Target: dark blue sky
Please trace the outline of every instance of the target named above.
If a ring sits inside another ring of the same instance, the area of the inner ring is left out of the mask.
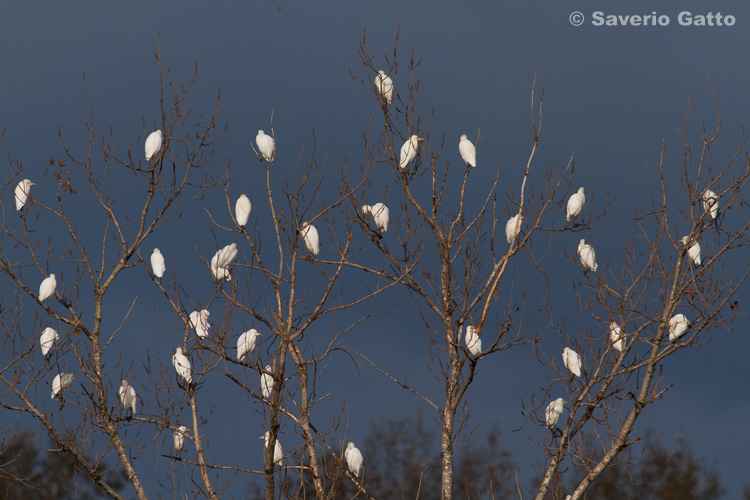
[[[145,120],[148,131],[159,118],[159,76],[153,53],[157,48],[178,82],[188,78],[197,61],[199,71],[191,102],[197,113],[210,114],[221,88],[220,120],[229,123],[227,137],[216,146],[217,169],[223,170],[231,157],[230,196],[246,192],[253,203],[253,217],[268,217],[261,170],[249,146],[259,128],[267,130],[273,109],[279,181],[295,164],[306,140],[308,148],[315,129],[319,161],[329,153],[324,172],[332,184],[337,178],[334,152],[354,169],[364,160],[362,134],[379,111],[369,91],[348,75],[363,76],[356,54],[364,29],[369,49],[384,67],[383,54],[390,54],[400,24],[399,65],[404,79],[411,52],[421,59],[419,110],[425,117],[435,108],[430,130],[434,148],[446,136],[445,161],[458,162],[457,142],[461,132],[482,137],[472,181],[479,193],[501,165],[500,201],[517,186],[531,146],[530,89],[536,67],[538,89],[544,87],[544,125],[534,170],[541,176],[548,162],[559,170],[575,154],[574,186],[585,185],[593,210],[601,207],[607,195],[615,201],[601,227],[589,234],[600,262],[611,256],[610,266],[622,265],[622,244],[632,236],[626,217],[658,191],[648,173],[663,139],[667,142],[666,163],[676,200],[681,200],[682,129],[690,103],[692,140],[702,125],[712,131],[717,120],[709,75],[721,106],[722,132],[711,151],[716,164],[722,164],[740,144],[750,115],[750,80],[746,62],[749,49],[750,8],[746,2],[721,2],[721,11],[737,18],[734,27],[680,27],[676,19],[681,10],[704,14],[717,7],[707,2],[685,2],[678,8],[652,2],[633,2],[607,10],[593,2],[525,2],[518,7],[489,2],[471,5],[443,2],[350,2],[327,3],[173,2],[77,3],[28,2],[7,7],[0,23],[0,44],[4,69],[0,85],[0,127],[7,130],[0,151],[23,162],[26,178],[41,179],[51,157],[63,157],[57,142],[58,126],[73,152],[85,153],[89,112],[82,75],[94,101],[94,121],[100,136],[111,127],[119,150],[141,155]],[[745,360],[750,341],[739,320],[724,331],[711,332],[706,347],[682,350],[665,363],[665,385],[675,385],[638,425],[639,432],[653,426],[665,441],[684,433],[699,455],[716,464],[731,495],[738,496],[747,472],[746,449],[750,436],[746,422],[750,407],[746,394],[750,373]],[[528,349],[519,347],[485,360],[466,398],[481,436],[497,420],[527,482],[538,450],[514,430],[522,425],[521,402],[549,382]],[[422,403],[366,367],[356,373],[343,356],[330,362],[319,390],[336,396],[320,406],[324,422],[346,401],[350,417],[349,438],[358,440],[369,431],[371,418],[420,409]],[[432,396],[440,393],[427,368],[426,331],[413,311],[368,323],[348,335],[344,343],[369,353],[385,367]],[[236,446],[236,438],[221,434],[222,425],[242,426],[245,441],[228,462],[260,468],[262,419],[235,387],[220,379],[214,387],[235,407],[218,404],[205,431],[215,448]],[[598,327],[570,299],[573,280],[581,279],[579,268],[561,258],[561,247],[572,255],[580,235],[564,234],[550,248],[560,255],[550,259],[554,317],[574,331]],[[178,270],[197,265],[196,251],[209,259],[216,247],[239,240],[234,236],[179,231],[150,239],[144,248],[158,246]],[[167,364],[180,333],[167,331],[155,316],[148,321],[133,320],[123,352],[132,358],[137,389],[140,347],[148,343]],[[667,27],[594,27],[590,22],[593,10],[616,14],[649,14],[656,8],[672,20]],[[135,274],[116,291],[129,306],[128,286],[136,287],[144,317],[165,306],[145,275]],[[531,322],[544,335],[543,348],[558,357],[563,342],[540,316]],[[196,301],[210,294],[212,283],[207,273],[184,283]],[[49,180],[33,193],[51,204],[55,185]],[[582,27],[571,26],[568,15],[576,9],[587,17]],[[211,195],[202,204],[221,214],[222,199]],[[146,481],[156,465],[145,457],[138,461]],[[514,277],[534,281],[533,271],[520,263]],[[194,211],[198,226],[209,223],[202,209]],[[378,307],[393,308],[392,301],[380,298]],[[284,445],[297,438],[281,434]],[[237,412],[237,397],[246,408]],[[371,395],[388,394],[386,402]],[[533,315],[538,304],[526,305]],[[738,300],[748,304],[747,291]],[[122,174],[123,188],[131,181]]]

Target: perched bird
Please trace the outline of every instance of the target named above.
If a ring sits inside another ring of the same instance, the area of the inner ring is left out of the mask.
[[[194,311],[190,313],[189,318],[191,326],[199,337],[204,338],[208,336],[208,332],[210,328],[208,320],[210,316],[210,312],[205,309],[200,311]]]
[[[622,353],[624,346],[624,336],[621,328],[618,323],[614,322],[610,322],[610,340],[613,346],[613,348]]]
[[[473,356],[477,356],[482,350],[482,345],[480,336],[477,333],[476,328],[470,325],[466,325],[465,342],[467,347],[472,355]]]
[[[183,450],[184,447],[185,433],[188,429],[186,426],[182,425],[183,426],[179,426],[178,430],[173,431],[173,445],[175,453],[179,455]]]
[[[305,221],[302,226],[300,233],[302,236],[306,247],[309,252],[315,255],[319,254],[319,237],[317,229],[311,224]]]
[[[717,218],[719,209],[718,202],[718,197],[716,193],[709,189],[706,189],[702,195],[702,202],[703,208],[705,213],[710,213],[711,218],[714,220]]]
[[[45,358],[54,345],[59,336],[57,331],[50,327],[46,327],[42,334],[40,338],[40,344],[42,354]]]
[[[563,362],[567,370],[579,378],[581,375],[582,360],[580,355],[573,350],[567,347],[565,347],[562,353]]]
[[[172,362],[178,376],[179,377],[185,380],[188,384],[192,384],[191,366],[190,362],[187,357],[183,353],[181,347],[177,347],[173,356]]]
[[[596,261],[595,252],[592,246],[586,243],[585,239],[581,239],[579,243],[577,252],[584,267],[585,271],[588,270],[597,271],[598,267]]]
[[[373,216],[376,225],[381,232],[387,232],[389,220],[389,209],[382,203],[377,203],[371,206],[369,205],[364,205],[360,208],[365,215],[369,214]]]
[[[566,220],[570,221],[576,218],[580,214],[585,203],[585,192],[584,187],[580,187],[577,192],[572,195],[569,199],[567,205],[566,216]]]
[[[460,137],[459,147],[459,151],[462,158],[466,164],[476,167],[476,150],[474,144],[468,140],[466,134],[462,134]]]
[[[505,230],[506,239],[508,243],[510,243],[517,238],[520,232],[523,215],[517,214],[509,219],[506,223]]]
[[[274,383],[273,376],[271,375],[272,369],[270,365],[266,365],[264,371],[261,375],[261,389],[263,396],[266,400],[270,400],[271,395],[273,391]]]
[[[669,320],[669,340],[670,342],[678,340],[682,336],[684,335],[690,326],[690,322],[685,315],[681,314],[677,314]]]
[[[39,301],[42,302],[48,299],[54,295],[56,288],[56,279],[54,274],[50,274],[47,278],[44,279],[40,285],[39,290]]]
[[[162,144],[162,130],[157,130],[151,133],[147,138],[145,144],[145,157],[148,161],[156,154],[161,150]]]
[[[224,280],[231,281],[231,276],[228,267],[238,254],[238,248],[236,243],[231,243],[216,252],[211,261],[210,267],[215,280],[218,281]]]
[[[548,428],[554,429],[564,409],[564,404],[566,401],[561,398],[557,398],[548,405],[545,412],[545,422]]]
[[[236,200],[235,211],[235,215],[237,222],[238,226],[244,227],[248,221],[251,210],[251,202],[245,194],[243,194]]]
[[[696,266],[701,266],[701,249],[700,244],[696,239],[689,247],[687,252],[689,257]],[[680,240],[683,245],[687,245],[688,241],[688,236],[685,236]]]
[[[402,146],[400,152],[400,160],[399,165],[402,170],[411,162],[416,158],[419,147],[419,141],[425,140],[416,135],[412,135]]]
[[[72,383],[75,378],[72,373],[60,373],[55,376],[52,384],[51,399],[56,399],[60,397],[63,391],[69,387]]]
[[[237,360],[242,361],[250,353],[255,349],[256,341],[257,336],[262,335],[255,329],[251,329],[241,334],[237,342]]]
[[[16,210],[19,211],[24,207],[30,194],[31,186],[36,185],[28,179],[24,179],[18,183],[14,191],[16,207]]]
[[[344,456],[347,463],[349,469],[355,476],[359,476],[363,462],[363,458],[361,453],[359,449],[355,446],[353,442],[349,442],[345,451]]]
[[[386,103],[390,105],[393,102],[394,86],[392,79],[383,71],[381,69],[375,77],[375,84],[378,91],[382,96]]]
[[[136,393],[133,387],[129,384],[127,380],[123,379],[121,382],[121,385],[118,392],[120,400],[125,409],[127,409],[131,414],[135,414],[137,411],[137,398]]]
[[[263,130],[259,130],[256,138],[256,142],[258,149],[265,159],[265,160],[269,162],[273,161],[275,154],[275,142],[274,138],[265,134]]]
[[[277,437],[275,443],[274,450],[273,461],[275,465],[281,465],[283,458],[283,453],[281,445]],[[263,436],[260,437],[260,439],[264,439],[264,445],[266,449],[268,448],[270,436],[270,432],[266,431]]]
[[[151,262],[152,270],[155,276],[159,278],[162,278],[166,269],[165,264],[164,258],[159,249],[155,248],[152,253],[151,258]]]

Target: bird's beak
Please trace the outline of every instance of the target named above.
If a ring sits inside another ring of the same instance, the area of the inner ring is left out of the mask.
[[[418,141],[422,141],[425,139],[423,138],[418,137],[417,139]]]
[[[29,185],[36,185],[36,183],[30,182]]]

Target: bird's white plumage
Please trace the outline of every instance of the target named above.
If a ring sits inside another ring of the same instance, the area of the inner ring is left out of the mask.
[[[251,212],[251,203],[248,197],[244,193],[236,200],[235,211],[235,215],[237,222],[238,226],[244,227],[247,223],[249,216]]]
[[[360,450],[355,446],[353,442],[349,442],[346,450],[344,455],[349,469],[355,476],[359,476],[363,462],[363,457]]]
[[[482,345],[480,336],[477,333],[476,328],[467,324],[465,334],[465,342],[467,347],[472,355],[473,356],[477,356],[482,350]]]
[[[175,453],[180,454],[184,448],[185,432],[189,429],[183,425],[179,426],[178,430],[173,431],[173,445]]]
[[[231,281],[231,276],[228,267],[236,257],[238,253],[238,247],[236,243],[231,243],[216,252],[211,261],[210,267],[215,280],[218,281],[224,280]]]
[[[555,427],[561,415],[564,410],[564,404],[566,401],[562,398],[557,398],[548,405],[545,412],[545,422],[547,427],[551,428]]]
[[[53,380],[52,387],[51,395],[51,399],[55,399],[60,397],[63,391],[67,389],[72,383],[75,377],[72,373],[58,373]]]
[[[576,218],[580,214],[585,203],[585,192],[584,187],[580,187],[577,192],[572,195],[569,199],[567,203],[566,214],[566,220],[570,221]]]
[[[521,214],[517,214],[509,219],[506,223],[505,230],[506,239],[508,243],[510,243],[517,238],[520,232],[523,217]]]
[[[400,152],[400,158],[399,165],[402,170],[411,162],[416,158],[419,147],[419,141],[424,140],[416,135],[412,135],[402,146]]]
[[[302,236],[306,247],[309,252],[315,255],[319,254],[319,235],[317,230],[312,224],[305,222],[302,227],[300,233]]]
[[[623,333],[619,324],[615,322],[610,322],[610,341],[612,344],[613,348],[620,352],[623,350],[625,341]]]
[[[391,104],[393,100],[394,90],[394,85],[392,79],[381,69],[375,77],[375,84],[377,89],[381,95],[388,104]]]
[[[120,387],[118,393],[121,402],[124,408],[133,414],[137,412],[137,398],[135,390],[128,382],[127,380],[123,379]]]
[[[716,219],[718,215],[719,207],[717,194],[713,191],[707,188],[702,195],[702,202],[704,213],[709,213],[712,219]]]
[[[687,252],[689,257],[696,266],[701,266],[701,247],[699,242],[696,239],[689,247]],[[680,240],[683,245],[688,245],[688,236],[685,236]]]
[[[580,355],[573,350],[567,347],[565,347],[562,353],[563,362],[567,370],[579,378],[581,375],[582,360]]]
[[[59,336],[57,331],[50,327],[46,327],[40,337],[40,344],[42,355],[45,356],[47,355],[54,345]]]
[[[43,302],[53,296],[55,292],[56,288],[56,279],[54,274],[50,274],[47,278],[44,279],[40,285],[39,290],[39,300]]]
[[[363,214],[367,215],[368,214],[372,215],[378,229],[382,232],[387,232],[389,221],[389,209],[384,203],[377,203],[371,206],[369,205],[364,205],[361,207]]]
[[[685,334],[690,326],[690,322],[685,315],[680,313],[675,315],[670,319],[669,324],[669,342],[674,341],[678,339]]]
[[[283,452],[282,447],[279,441],[278,436],[275,442],[273,460],[275,465],[281,465],[283,458]],[[267,430],[261,438],[264,439],[264,446],[267,450],[269,444],[270,434]]]
[[[596,261],[595,252],[592,246],[586,243],[584,239],[581,239],[579,243],[577,252],[584,267],[593,271],[597,271],[598,267]]]
[[[24,179],[18,183],[15,189],[14,194],[15,198],[16,210],[20,211],[25,205],[27,201],[30,194],[31,186],[36,185],[28,179]]]
[[[263,396],[266,400],[270,400],[271,395],[273,391],[274,383],[273,377],[269,372],[273,371],[270,365],[266,365],[264,373],[261,374],[261,389]]]
[[[181,347],[177,347],[173,356],[172,362],[178,376],[184,380],[189,384],[192,383],[191,365],[189,360],[183,353]]]
[[[148,161],[161,150],[162,144],[163,135],[161,130],[157,130],[151,133],[147,138],[145,144],[145,157]]]
[[[263,156],[266,161],[270,162],[274,159],[275,155],[275,142],[274,138],[270,136],[265,134],[263,130],[259,130],[256,139],[256,144],[260,152]]]
[[[199,337],[204,338],[208,336],[210,327],[209,319],[210,315],[210,311],[204,309],[200,311],[194,311],[190,313],[189,318],[191,326]]]
[[[162,278],[166,270],[164,257],[163,256],[158,248],[154,248],[151,257],[151,262],[152,270],[155,276],[159,278]]]
[[[254,350],[256,345],[257,336],[262,335],[255,329],[251,329],[241,334],[237,342],[237,359],[240,361],[244,360],[244,358]]]
[[[461,156],[465,163],[472,166],[472,167],[476,167],[476,152],[475,145],[470,141],[468,139],[466,134],[460,135],[459,150]]]

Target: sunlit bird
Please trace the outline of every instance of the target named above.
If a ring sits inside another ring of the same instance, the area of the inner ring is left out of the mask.
[[[392,79],[381,69],[375,77],[375,84],[378,91],[386,102],[389,106],[393,101],[394,89],[394,85]]]
[[[465,340],[466,345],[470,352],[472,356],[477,356],[482,350],[482,344],[481,339],[477,332],[476,328],[470,325],[466,325]]]
[[[191,384],[192,382],[191,366],[190,362],[186,356],[184,355],[181,347],[177,347],[174,354],[172,359],[173,365],[175,369],[178,376],[187,382],[187,384]]]
[[[269,162],[273,161],[275,154],[275,142],[274,138],[270,136],[265,134],[263,130],[259,130],[256,138],[256,142],[258,149],[265,159],[265,160]]]
[[[584,187],[580,187],[577,192],[572,195],[569,199],[567,203],[566,216],[566,220],[570,221],[576,218],[580,214],[585,203],[585,192]]]
[[[419,141],[425,140],[416,135],[412,135],[402,146],[400,152],[400,158],[399,165],[402,170],[411,162],[416,158],[419,147]]]
[[[275,443],[273,458],[274,465],[281,465],[283,458],[283,452],[282,447],[277,436]],[[270,436],[270,432],[266,431],[263,436],[260,437],[260,439],[264,439],[264,448],[267,449],[269,444]]]
[[[669,340],[670,342],[678,340],[682,336],[686,333],[691,324],[685,315],[681,314],[677,314],[669,320]]]
[[[302,226],[300,233],[303,238],[306,247],[309,252],[315,255],[319,254],[319,235],[317,230],[311,223],[305,222]]]
[[[517,214],[509,219],[506,223],[505,230],[506,239],[509,244],[516,239],[520,233],[523,217],[521,214]]]
[[[42,354],[45,358],[53,347],[59,336],[57,331],[50,327],[46,327],[40,337],[40,345]]]
[[[72,373],[58,373],[53,379],[51,395],[51,399],[56,399],[60,397],[63,391],[65,391],[72,383],[75,377]]]
[[[184,448],[185,434],[188,429],[186,426],[182,425],[183,426],[179,426],[178,430],[173,431],[173,444],[174,450],[177,455],[181,454]]]
[[[564,410],[564,404],[566,401],[562,398],[557,398],[548,405],[545,412],[545,421],[547,428],[554,429],[560,417]]]
[[[208,320],[210,316],[210,311],[204,309],[200,311],[195,311],[191,312],[189,316],[190,324],[196,333],[198,337],[204,338],[208,336],[210,327]]]
[[[161,130],[157,130],[151,133],[147,138],[145,144],[145,157],[148,161],[156,154],[161,150],[162,144],[162,140],[163,136]]]
[[[581,375],[582,359],[580,355],[576,352],[568,347],[565,347],[562,353],[563,362],[567,370],[579,378]]]
[[[623,333],[618,323],[611,321],[610,324],[610,331],[609,329],[610,337],[610,341],[612,344],[613,348],[620,352],[624,349],[624,342],[625,342]]]
[[[580,258],[582,264],[586,270],[597,271],[598,267],[596,261],[595,252],[592,246],[586,243],[585,239],[581,239],[579,243],[577,252]]]
[[[166,270],[164,257],[163,256],[158,248],[154,248],[151,257],[151,262],[152,270],[155,276],[159,278],[162,278]]]
[[[26,203],[30,194],[31,186],[36,185],[28,179],[24,179],[17,184],[14,193],[15,198],[16,210],[18,211],[22,210]]]
[[[272,369],[270,365],[266,365],[264,371],[261,375],[261,389],[264,399],[269,400],[273,391],[274,385],[274,380],[271,374]]]
[[[45,301],[54,295],[56,288],[56,279],[54,274],[50,274],[47,278],[44,279],[40,285],[39,290],[39,301]]]
[[[244,193],[236,200],[235,211],[235,215],[237,222],[239,226],[243,227],[247,224],[251,210],[251,203],[248,197]]]
[[[701,249],[700,244],[696,239],[689,247],[687,252],[689,257],[696,266],[701,266]],[[684,236],[680,241],[683,245],[687,245],[688,241],[688,236]]]
[[[355,476],[359,476],[363,462],[363,457],[359,449],[355,446],[353,442],[349,442],[346,450],[344,456],[347,463],[349,469]]]
[[[714,220],[717,218],[719,210],[718,197],[716,193],[710,189],[706,189],[702,195],[702,202],[703,208],[705,213],[710,213],[711,218]]]
[[[238,253],[238,247],[236,243],[231,243],[216,252],[211,261],[210,267],[215,280],[218,281],[224,280],[231,281],[231,276],[228,267],[236,257]]]
[[[459,147],[459,151],[462,158],[466,164],[476,167],[476,152],[475,145],[470,141],[468,139],[466,134],[462,134],[460,137]]]
[[[256,344],[256,336],[262,335],[255,329],[251,329],[241,334],[237,342],[237,360],[242,361],[249,354],[254,351]]]
[[[137,398],[135,390],[131,385],[130,386],[127,379],[122,379],[118,394],[121,402],[124,408],[130,412],[131,414],[135,414],[137,411]]]
[[[373,216],[376,225],[381,232],[387,232],[389,221],[389,210],[387,206],[382,203],[377,203],[371,206],[369,205],[364,205],[360,208],[365,215],[369,214]]]

